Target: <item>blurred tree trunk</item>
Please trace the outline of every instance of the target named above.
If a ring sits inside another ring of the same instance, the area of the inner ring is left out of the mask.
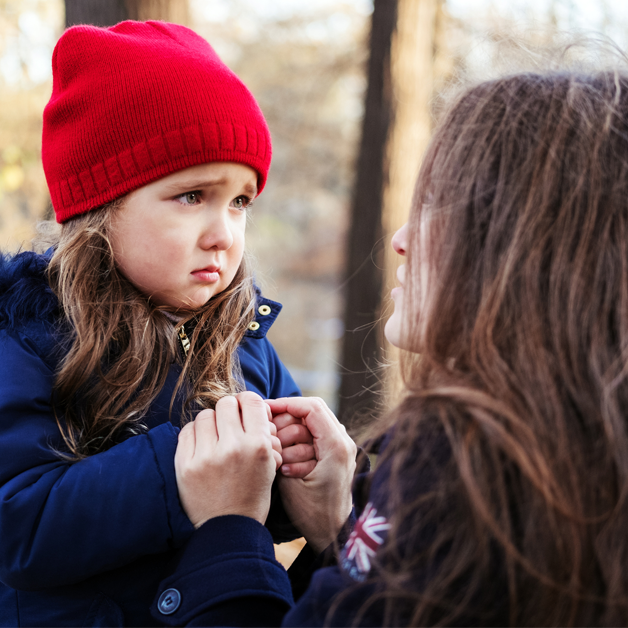
[[[129,19],[142,21],[147,20],[161,20],[181,24],[185,24],[189,23],[189,9],[187,0],[126,0]]]
[[[367,93],[349,236],[345,319],[339,413],[343,422],[350,422],[357,415],[372,414],[381,403],[382,388],[395,395],[398,379],[376,371],[381,363],[398,358],[395,351],[384,350],[383,325],[379,320],[389,310],[390,294],[399,260],[390,247],[390,237],[407,219],[420,160],[429,140],[431,129],[430,102],[433,94],[436,36],[443,0],[375,0],[372,21]]]
[[[189,10],[187,0],[65,0],[66,18],[66,27],[77,24],[93,24],[99,26],[110,26],[127,19],[142,20],[154,19],[184,24],[189,23]]]
[[[434,95],[438,32],[443,20],[443,2],[439,0],[399,0],[397,28],[392,43],[392,70],[395,99],[395,123],[389,136],[388,151],[390,172],[388,185],[384,192],[382,211],[382,220],[385,243],[383,288],[381,297],[383,311],[388,312],[386,305],[391,303],[390,291],[397,283],[396,272],[401,260],[390,245],[391,237],[408,219],[416,180],[422,158],[430,139],[432,127],[431,102]],[[399,369],[390,369],[384,380],[387,405],[393,405],[403,389]],[[400,355],[398,349],[386,342],[385,358],[387,363],[398,363]]]
[[[128,19],[128,15],[125,0],[65,0],[65,13],[66,17],[65,22],[66,28],[78,24],[91,24],[99,26],[109,26],[121,21]]]
[[[352,202],[352,213],[348,241],[344,322],[345,330],[343,340],[338,412],[342,422],[350,422],[356,414],[372,410],[379,385],[378,377],[372,372],[381,360],[380,332],[372,326],[379,313],[383,277],[382,266],[383,259],[381,243],[382,237],[381,204],[389,170],[386,152],[387,140],[394,116],[391,79],[391,46],[397,18],[397,0],[375,0],[371,25],[368,79],[361,143],[358,155],[355,185]]]

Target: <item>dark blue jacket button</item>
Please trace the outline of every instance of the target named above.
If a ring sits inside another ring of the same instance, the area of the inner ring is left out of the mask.
[[[164,591],[159,598],[157,606],[160,613],[167,615],[174,613],[179,608],[181,601],[181,595],[177,589],[171,588]]]

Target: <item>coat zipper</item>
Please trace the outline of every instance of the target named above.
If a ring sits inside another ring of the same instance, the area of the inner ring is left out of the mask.
[[[190,346],[190,342],[185,332],[183,323],[178,330],[178,336],[182,349],[183,349],[184,357],[187,358]]]

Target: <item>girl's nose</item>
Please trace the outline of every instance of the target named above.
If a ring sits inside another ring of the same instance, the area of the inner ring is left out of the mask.
[[[216,248],[220,250],[227,250],[232,246],[234,239],[230,224],[227,216],[221,216],[212,217],[201,236],[200,243],[201,248],[208,250],[212,248]]]
[[[408,223],[406,223],[393,235],[392,242],[392,246],[396,253],[400,255],[405,256],[407,251],[408,243]]]

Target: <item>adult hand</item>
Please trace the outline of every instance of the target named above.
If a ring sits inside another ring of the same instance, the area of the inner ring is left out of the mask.
[[[357,448],[344,427],[321,399],[295,397],[267,401],[274,415],[288,414],[303,421],[313,438],[313,445],[317,461],[313,471],[303,478],[279,476],[278,481],[284,507],[292,522],[316,551],[321,552],[334,540],[349,517],[352,507],[351,487],[354,473]]]
[[[174,462],[179,495],[184,510],[196,528],[211,518],[229,514],[245,515],[264,523],[270,507],[271,486],[277,470],[281,463],[281,446],[276,436],[276,426],[269,420],[270,414],[267,404],[255,393],[245,392],[235,396],[225,397],[219,400],[215,410],[204,410],[181,430]]]
[[[291,477],[303,478],[311,472],[316,465],[316,455],[313,445],[313,437],[303,420],[295,417],[288,413],[283,413],[274,416],[272,420],[277,429],[277,436],[280,441],[282,449],[282,459],[281,472],[284,476]]]

